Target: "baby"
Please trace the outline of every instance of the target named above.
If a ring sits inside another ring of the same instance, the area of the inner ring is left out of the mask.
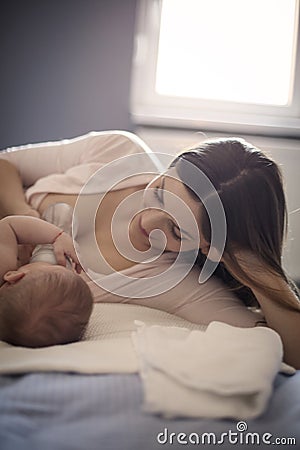
[[[85,329],[92,311],[93,299],[89,287],[79,275],[81,268],[70,236],[55,225],[34,217],[24,216],[8,216],[0,221],[0,339],[14,345],[29,347],[35,348],[68,343],[79,340]],[[36,254],[29,263],[18,268],[18,244],[51,244],[56,261],[48,262],[40,261]],[[74,264],[76,272],[70,267],[65,267],[71,259]]]

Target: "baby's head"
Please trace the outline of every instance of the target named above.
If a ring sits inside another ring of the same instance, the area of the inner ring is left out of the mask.
[[[5,283],[0,289],[0,339],[14,345],[35,348],[74,342],[79,340],[84,332],[92,312],[93,300],[91,292],[86,282],[76,273],[61,266],[43,266],[42,262],[36,265],[30,264],[17,270],[20,274],[24,268],[25,275],[14,283]],[[34,266],[34,270],[26,271],[26,267]]]

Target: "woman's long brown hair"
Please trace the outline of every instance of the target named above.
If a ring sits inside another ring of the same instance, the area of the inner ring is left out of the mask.
[[[276,301],[294,309],[299,309],[294,305],[288,303],[281,298],[277,290],[263,286],[253,277],[245,272],[240,266],[234,253],[236,249],[247,250],[255,254],[269,271],[285,280],[291,287],[299,298],[299,293],[292,281],[288,279],[282,266],[282,256],[283,244],[287,228],[287,212],[281,172],[277,164],[268,157],[260,150],[242,139],[236,138],[224,138],[206,141],[180,155],[170,165],[176,168],[179,176],[183,183],[191,185],[188,164],[181,163],[187,161],[193,164],[209,178],[221,200],[225,213],[227,225],[227,238],[225,248],[226,257],[230,259],[240,277],[259,289],[265,294]],[[226,269],[223,263],[219,263],[215,273],[219,277],[232,288],[237,290],[237,295],[248,305],[255,305],[257,302],[251,290],[236,280]],[[202,200],[204,213],[201,225],[203,234],[206,240],[210,243],[210,221],[205,209],[206,203]],[[201,266],[205,258],[200,251],[197,260]]]

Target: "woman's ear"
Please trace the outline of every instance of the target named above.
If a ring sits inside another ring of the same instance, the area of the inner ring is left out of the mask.
[[[4,281],[5,281],[10,284],[13,284],[17,282],[22,279],[25,275],[25,272],[17,271],[9,271],[5,273],[3,277]]]

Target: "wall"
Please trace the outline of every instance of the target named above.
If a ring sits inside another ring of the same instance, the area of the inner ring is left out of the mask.
[[[99,130],[117,128],[130,130],[132,126],[129,114],[129,93],[133,44],[136,0],[11,0],[1,3],[0,28],[0,51],[1,59],[0,82],[0,149],[15,145],[76,136],[95,129]]]

